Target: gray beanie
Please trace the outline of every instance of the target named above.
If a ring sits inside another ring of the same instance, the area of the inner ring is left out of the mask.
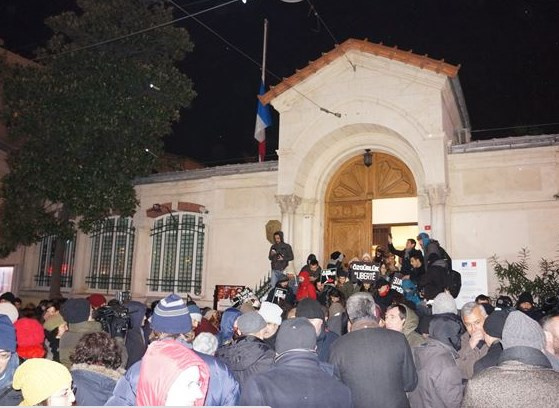
[[[458,312],[455,299],[449,293],[445,292],[440,292],[434,299],[432,305],[432,315],[447,313],[451,313],[456,314]]]
[[[519,346],[529,347],[537,349],[541,351],[544,349],[545,341],[545,336],[542,328],[536,321],[520,311],[513,311],[508,316],[505,322],[503,330],[502,344],[504,349]]]
[[[258,332],[267,326],[267,324],[263,317],[256,311],[252,311],[241,315],[237,320],[237,326],[240,331],[243,335],[254,334]]]
[[[276,340],[276,353],[281,354],[287,351],[296,349],[301,350],[309,350],[314,351],[316,348],[316,343],[317,335],[314,327],[307,318],[297,317],[298,318],[285,320],[279,328]]]

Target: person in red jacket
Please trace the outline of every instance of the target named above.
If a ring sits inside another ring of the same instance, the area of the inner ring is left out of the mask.
[[[305,271],[301,271],[298,276],[299,284],[299,288],[296,295],[297,301],[299,301],[305,298],[310,298],[316,300],[317,298],[316,289],[314,285],[310,282],[310,277],[309,272]]]

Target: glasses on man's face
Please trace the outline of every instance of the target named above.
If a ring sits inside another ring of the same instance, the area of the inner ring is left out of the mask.
[[[74,397],[77,391],[77,387],[72,383],[71,387],[67,388],[63,391],[60,393],[54,395],[50,398],[67,398]]]
[[[10,358],[12,353],[8,352],[2,351],[4,352],[0,352],[0,360],[6,360]]]

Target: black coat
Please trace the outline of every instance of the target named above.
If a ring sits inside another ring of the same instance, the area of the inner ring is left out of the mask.
[[[404,335],[395,331],[377,327],[363,328],[356,330],[354,324],[354,330],[341,337],[332,345],[330,359],[343,383],[349,386],[352,392],[353,404],[355,408],[407,408],[409,404],[406,393],[415,389],[418,379],[410,347]]]
[[[495,341],[488,349],[487,354],[480,359],[474,363],[474,375],[479,373],[487,368],[495,366],[498,364],[500,356],[503,350],[503,347],[500,341]]]
[[[350,389],[333,376],[328,374],[321,369],[317,354],[309,351],[289,351],[280,356],[270,370],[251,377],[243,387],[241,394],[240,405],[269,406],[273,408],[295,407],[322,408],[347,408],[352,406]]]
[[[250,335],[241,338],[230,344],[220,347],[216,352],[215,356],[225,363],[234,375],[239,384],[241,391],[247,379],[252,375],[269,369],[273,363],[275,355],[275,351],[265,342],[256,337]]]
[[[410,259],[413,256],[422,256],[422,252],[414,248],[410,250],[397,250],[390,242],[388,245],[388,250],[393,254],[400,257],[402,261],[401,268],[400,272],[404,275],[410,275],[414,268],[411,266]]]

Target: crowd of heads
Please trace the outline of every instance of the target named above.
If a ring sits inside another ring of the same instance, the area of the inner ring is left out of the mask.
[[[259,299],[252,296],[223,311],[201,306],[189,297],[185,298],[173,293],[148,305],[142,302],[109,300],[101,294],[63,300],[47,300],[25,305],[9,292],[0,296],[0,405],[180,405],[184,406],[219,405],[268,405],[274,407],[298,405],[302,400],[315,407],[344,406],[364,407],[389,406],[481,406],[490,400],[497,406],[504,406],[494,398],[496,388],[504,394],[514,381],[508,377],[511,370],[522,369],[522,381],[541,388],[559,386],[559,308],[550,301],[537,305],[530,293],[494,298],[482,294],[457,308],[456,300],[444,286],[429,300],[420,292],[431,265],[440,266],[440,254],[419,255],[415,252],[416,240],[409,239],[401,253],[408,258],[398,260],[381,249],[344,264],[343,253],[333,252],[326,268],[335,272],[326,274],[312,253],[298,275],[284,271],[268,294]],[[377,281],[363,283],[351,277],[351,262],[379,265]],[[521,400],[537,406],[548,406],[548,394]],[[425,253],[433,250],[430,238],[420,234],[417,240]],[[406,281],[416,287],[415,299],[406,296]],[[504,378],[502,385],[495,378],[496,374]]]

